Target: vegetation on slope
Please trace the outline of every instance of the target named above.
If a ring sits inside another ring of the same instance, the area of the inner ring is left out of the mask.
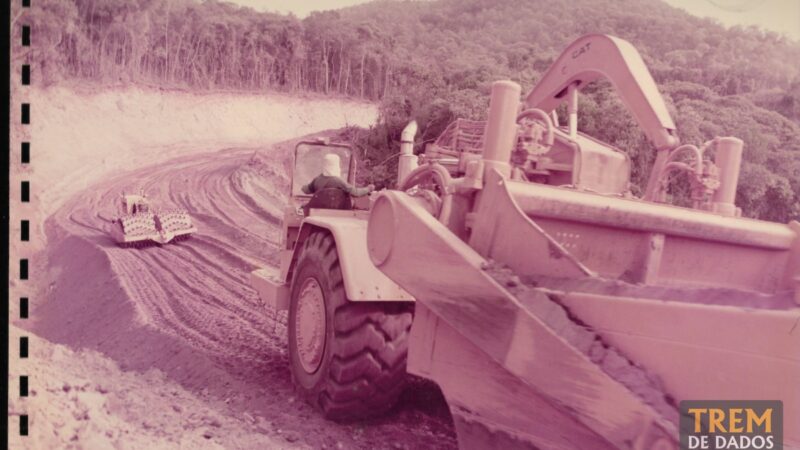
[[[746,140],[746,150],[737,200],[748,216],[784,222],[800,215],[800,64],[800,45],[779,35],[752,28],[725,29],[709,20],[694,18],[657,0],[571,0],[563,2],[499,0],[379,1],[333,12],[315,13],[305,19],[266,13],[215,1],[171,0],[41,0],[18,20],[32,25],[32,48],[20,48],[15,36],[14,63],[31,63],[34,80],[46,84],[72,79],[96,82],[142,82],[190,88],[307,91],[357,97],[381,102],[381,122],[368,131],[353,134],[364,158],[373,163],[373,178],[388,180],[395,160],[377,166],[398,150],[399,131],[412,116],[420,122],[419,150],[456,117],[483,118],[488,100],[488,87],[494,79],[509,78],[530,88],[568,43],[586,33],[609,33],[627,40],[639,49],[672,109],[683,142],[698,144],[717,135],[734,135]],[[596,83],[582,99],[580,129],[629,152],[633,159],[635,190],[641,190],[654,155],[652,149],[607,84]],[[686,194],[679,189],[673,193],[680,200]]]

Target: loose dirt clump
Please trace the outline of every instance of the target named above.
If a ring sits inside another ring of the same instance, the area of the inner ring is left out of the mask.
[[[496,263],[489,263],[482,267],[492,278],[505,287],[532,313],[576,349],[588,357],[607,374],[626,387],[663,416],[677,426],[679,416],[676,401],[666,393],[659,378],[627,357],[571,312],[560,300],[558,296],[540,288],[540,282],[531,278],[517,276],[508,268]]]

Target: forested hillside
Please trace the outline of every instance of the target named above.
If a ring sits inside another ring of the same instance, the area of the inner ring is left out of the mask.
[[[315,13],[305,19],[266,13],[215,1],[173,0],[39,0],[19,21],[32,25],[32,48],[20,48],[15,37],[14,64],[31,63],[35,82],[47,85],[73,79],[102,85],[134,82],[195,89],[216,89],[309,91],[381,101],[382,123],[355,137],[364,158],[378,163],[396,151],[400,128],[412,116],[420,122],[419,146],[435,137],[455,116],[482,118],[488,101],[488,85],[495,79],[510,78],[529,88],[568,43],[586,33],[609,33],[631,41],[642,54],[672,110],[683,142],[698,144],[717,135],[736,135],[747,142],[738,200],[748,216],[785,221],[800,215],[800,43],[758,29],[724,28],[708,20],[696,18],[656,0],[442,0],[427,2],[378,1],[333,12]],[[582,99],[581,129],[628,151],[634,159],[637,189],[643,184],[654,153],[607,84],[597,84]],[[373,169],[378,178],[393,170],[390,163]]]

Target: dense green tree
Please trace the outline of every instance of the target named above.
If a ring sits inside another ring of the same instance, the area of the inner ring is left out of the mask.
[[[609,33],[630,41],[639,49],[672,110],[683,142],[698,144],[719,135],[735,135],[745,140],[745,159],[738,196],[746,215],[784,222],[800,214],[800,59],[800,44],[780,35],[752,27],[724,28],[711,20],[693,17],[658,0],[571,0],[560,2],[540,0],[442,0],[425,2],[381,0],[336,11],[314,13],[305,19],[262,12],[215,0],[38,0],[35,7],[15,10],[15,20],[32,25],[33,46],[23,49],[15,37],[12,52],[15,63],[24,61],[32,65],[34,82],[48,84],[70,79],[99,83],[141,83],[198,89],[225,89],[309,91],[381,101],[381,121],[369,130],[351,132],[363,158],[372,166],[372,179],[389,178],[401,128],[413,117],[419,122],[418,151],[457,117],[480,119],[485,115],[491,81],[507,77],[529,89],[570,42],[587,33]],[[654,157],[652,149],[607,82],[588,87],[581,101],[580,129],[627,152],[632,158],[634,191],[641,192]],[[686,201],[686,192],[676,182],[672,194],[679,203]]]

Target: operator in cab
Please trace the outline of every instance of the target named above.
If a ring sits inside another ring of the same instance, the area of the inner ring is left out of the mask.
[[[348,183],[341,177],[340,160],[339,156],[333,153],[324,155],[322,173],[313,179],[309,184],[302,186],[302,191],[307,194],[313,194],[324,189],[334,188],[339,189],[349,194],[354,197],[362,197],[374,191],[374,185],[371,184],[365,187],[359,188]]]

